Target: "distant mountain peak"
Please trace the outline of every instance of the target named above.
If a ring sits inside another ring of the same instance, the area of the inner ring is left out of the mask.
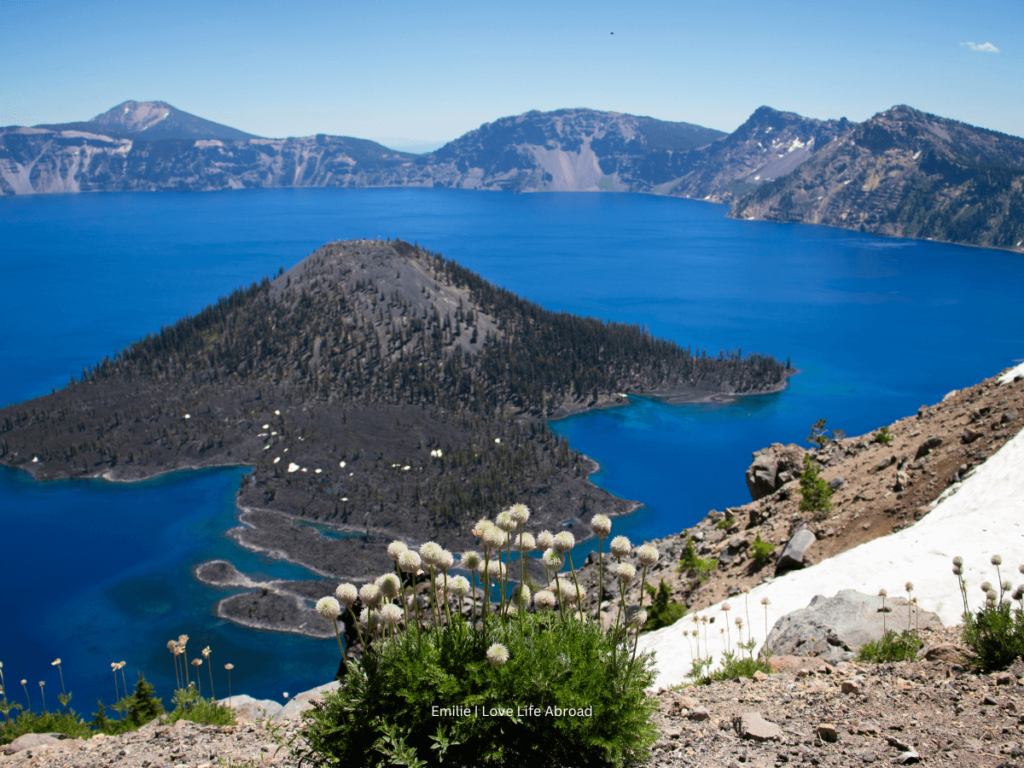
[[[116,128],[133,136],[156,139],[212,139],[238,141],[257,137],[234,128],[210,121],[178,109],[163,101],[141,101],[128,100],[91,119],[89,124],[111,128]]]

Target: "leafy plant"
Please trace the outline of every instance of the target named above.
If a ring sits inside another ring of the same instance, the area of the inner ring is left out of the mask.
[[[872,663],[882,663],[914,660],[919,650],[924,646],[916,630],[905,630],[899,633],[893,630],[888,630],[879,641],[871,641],[861,646],[858,652],[858,661]]]
[[[703,582],[717,567],[717,560],[710,558],[702,558],[697,555],[692,539],[687,535],[686,542],[679,563],[679,568],[680,572],[694,574],[698,581]]]
[[[22,735],[29,733],[62,733],[72,738],[86,738],[92,734],[91,729],[77,714],[72,708],[65,712],[52,713],[46,710],[38,714],[30,710],[23,711],[16,720],[5,723],[0,732],[0,745],[7,744]]]
[[[170,725],[182,719],[201,724],[214,725],[236,725],[235,711],[227,705],[219,704],[214,700],[200,697],[196,688],[190,685],[187,689],[178,689],[174,695],[175,708],[168,715],[165,722]]]
[[[994,555],[990,560],[996,568],[998,592],[991,584],[985,583],[981,585],[986,594],[986,605],[980,610],[972,613],[967,596],[967,586],[963,576],[963,558],[955,557],[953,571],[958,580],[964,606],[962,638],[970,652],[971,661],[984,672],[1007,668],[1017,658],[1024,655],[1024,585],[1016,587],[1011,598],[1018,603],[1016,607],[1005,596],[1011,585],[1001,580],[999,566],[1003,563],[1000,555]],[[1024,574],[1024,564],[1019,569]]]
[[[673,624],[685,615],[687,609],[684,604],[671,601],[671,593],[663,578],[656,590],[652,585],[648,585],[647,590],[653,599],[644,630],[651,631]]]
[[[353,663],[343,685],[306,715],[304,763],[316,766],[339,765],[490,765],[511,766],[617,765],[643,760],[656,734],[650,718],[655,704],[644,691],[654,681],[651,657],[630,658],[631,644],[615,632],[606,635],[595,622],[561,617],[557,612],[522,613],[489,623],[487,631],[470,626],[456,614],[451,623],[422,631],[401,633],[372,647],[359,663]],[[507,660],[488,652],[497,642],[507,651]]]
[[[893,442],[894,438],[888,426],[883,426],[873,435],[872,440],[873,442],[885,445],[889,445]]]
[[[769,563],[773,558],[775,549],[775,545],[770,542],[762,541],[759,531],[751,545],[751,552],[755,565],[760,568]]]
[[[825,428],[826,419],[819,419],[814,424],[810,433],[806,438],[808,442],[816,445],[819,449],[824,448],[831,442],[835,442],[845,438],[845,430],[832,430],[830,435]]]
[[[722,664],[718,669],[712,672],[707,671],[711,663],[711,659],[703,659],[699,665],[695,664],[691,676],[696,685],[707,685],[716,681],[732,680],[742,678],[752,678],[755,673],[759,671],[768,674],[774,672],[765,657],[738,656],[731,652],[724,652],[722,659]]]
[[[799,505],[800,511],[806,511],[815,512],[815,519],[823,519],[832,508],[831,498],[833,491],[831,487],[820,475],[820,470],[817,462],[808,455],[805,455],[803,461],[803,471],[799,479],[801,498]]]

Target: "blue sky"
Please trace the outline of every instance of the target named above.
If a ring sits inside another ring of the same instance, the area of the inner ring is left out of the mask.
[[[1019,0],[964,2],[901,0],[847,4],[775,1],[571,2],[520,0],[515,3],[384,0],[380,2],[164,2],[0,0],[0,125],[85,120],[125,100],[163,100],[194,114],[264,136],[307,135],[318,132],[381,139],[448,140],[497,117],[530,111],[582,106],[685,121],[731,132],[762,104],[815,117],[863,120],[898,103],[1007,133],[1024,136],[1024,8]]]

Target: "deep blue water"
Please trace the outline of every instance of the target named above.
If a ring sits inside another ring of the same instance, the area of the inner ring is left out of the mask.
[[[1024,359],[1024,327],[1019,312],[1024,260],[1010,253],[877,237],[808,226],[732,221],[721,206],[649,196],[604,194],[516,195],[439,190],[263,190],[225,193],[108,194],[0,199],[0,266],[4,331],[0,336],[0,404],[46,394],[101,357],[242,285],[295,263],[330,238],[398,237],[424,245],[549,308],[648,325],[653,332],[713,353],[738,348],[789,357],[800,371],[783,394],[744,398],[730,405],[669,406],[639,397],[626,407],[575,417],[551,425],[603,465],[594,480],[618,495],[642,501],[645,508],[615,527],[637,540],[678,531],[712,509],[747,501],[743,472],[753,451],[774,441],[802,442],[817,417],[852,434],[863,433]],[[226,557],[243,570],[302,578],[303,570],[243,552],[222,534],[234,524],[233,497],[242,469],[181,473],[128,487],[95,481],[35,484],[19,473],[0,469],[0,521],[5,587],[0,596],[0,657],[9,684],[25,676],[38,706],[38,680],[47,680],[47,703],[55,704],[60,681],[49,662],[59,656],[78,711],[93,712],[96,696],[113,697],[109,662],[127,660],[129,679],[141,668],[166,697],[173,686],[173,668],[165,641],[187,632],[190,653],[212,646],[218,695],[225,690],[223,662],[234,662],[234,691],[277,698],[330,679],[338,661],[333,643],[244,630],[215,619],[210,609],[220,593],[193,581],[190,568],[209,557]]]

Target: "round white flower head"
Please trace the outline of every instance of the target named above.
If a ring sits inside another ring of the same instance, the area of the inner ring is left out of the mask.
[[[953,563],[955,566],[962,567],[963,563],[963,561],[962,557],[958,556],[957,556],[953,558]]]
[[[59,666],[61,663],[61,659],[59,658],[58,657],[55,661],[51,662],[51,666]]]
[[[647,622],[648,618],[648,614],[646,610],[640,609],[631,616],[629,620],[629,625],[634,628],[642,628]]]
[[[397,562],[402,553],[408,551],[408,547],[404,542],[395,540],[388,545],[387,552],[389,556],[392,560]]]
[[[536,547],[536,541],[533,535],[525,531],[523,534],[516,536],[514,543],[514,548],[526,552],[533,551]]]
[[[739,616],[735,617],[734,621],[735,625],[741,629],[743,628],[744,622],[743,618]]]
[[[659,557],[659,553],[656,547],[651,544],[645,544],[637,548],[636,554],[641,565],[648,567],[652,566],[657,563]]]
[[[518,525],[511,515],[509,511],[505,510],[498,514],[495,521],[497,527],[506,533],[510,533],[516,529]]]
[[[750,587],[746,585],[745,585],[740,588],[741,593],[746,594],[750,593]]]
[[[591,521],[591,528],[593,533],[597,536],[602,539],[608,536],[612,526],[612,522],[608,516],[599,514],[593,517]]]
[[[884,588],[879,590],[878,595],[878,596],[883,598],[887,597],[887,592]]]
[[[554,536],[550,531],[543,531],[538,534],[536,539],[538,548],[543,549],[553,548]]]
[[[1007,580],[1001,584],[1001,588],[1003,592],[1009,592],[1012,588],[1011,582]]]
[[[635,579],[636,573],[636,569],[632,564],[623,562],[618,564],[616,570],[616,576],[624,585],[628,585]]]
[[[434,582],[435,588],[437,589],[438,593],[442,593],[446,586],[446,582],[450,584],[450,580],[445,572],[440,572],[435,575]]]
[[[724,612],[727,612],[731,610],[731,605],[727,602],[725,602],[721,605],[720,610]]]
[[[208,659],[211,653],[211,650],[209,646],[206,646],[202,651],[202,653],[203,657]]]
[[[952,569],[953,574],[959,577],[962,573],[962,568],[959,566],[954,565]]]
[[[364,610],[361,614],[358,620],[359,625],[361,630],[366,631],[374,631],[380,624],[380,613],[376,610]]]
[[[524,504],[514,504],[508,511],[513,521],[518,525],[522,525],[526,523],[530,516],[530,509]]]
[[[391,599],[395,598],[401,592],[401,583],[397,575],[393,573],[389,573],[383,575],[376,580],[376,584],[386,598]]]
[[[437,563],[437,567],[446,572],[454,566],[454,557],[453,553],[447,550],[442,550]]]
[[[352,607],[358,596],[358,592],[356,587],[350,583],[345,583],[338,586],[335,591],[335,596],[341,605],[348,607]]]
[[[523,609],[527,608],[530,604],[532,596],[529,586],[525,585],[517,585],[513,591],[513,601],[518,607]]]
[[[540,589],[533,597],[535,606],[539,609],[551,609],[556,605],[557,601],[555,595],[547,589]]]
[[[991,565],[998,566],[1002,564],[1002,560],[1001,556],[997,554],[991,557]]]
[[[484,531],[483,538],[484,547],[489,550],[503,547],[507,539],[507,534],[502,530],[496,526],[492,526]]]
[[[338,601],[333,597],[321,597],[316,604],[316,609],[323,619],[327,621],[332,621],[340,615],[341,611],[341,607]]]
[[[499,561],[490,561],[487,566],[488,576],[492,579],[496,580],[504,576],[506,572],[506,568],[505,564]]]
[[[575,545],[575,539],[572,533],[564,531],[555,535],[553,547],[557,552],[564,553],[570,551]]]
[[[415,552],[411,550],[401,554],[398,561],[400,569],[403,573],[415,573],[420,570],[421,564],[421,557]]]
[[[576,602],[576,591],[572,583],[569,582],[568,579],[556,579],[553,583],[562,601],[572,604]]]
[[[616,558],[620,558],[628,556],[632,548],[632,546],[628,538],[620,535],[612,539],[610,546],[610,551]]]
[[[544,565],[547,570],[556,571],[561,569],[564,565],[565,560],[563,555],[558,552],[553,548],[548,548],[543,554],[541,559]]]
[[[395,604],[389,603],[381,608],[380,613],[380,617],[384,624],[391,626],[395,626],[402,620],[403,612],[401,608]]]
[[[509,655],[508,649],[502,644],[495,643],[488,648],[486,655],[488,662],[493,666],[503,665],[508,661]]]
[[[984,592],[988,592],[993,590],[992,586],[990,582],[987,581],[982,583],[980,588]]]
[[[469,593],[471,586],[469,580],[460,575],[452,578],[449,582],[449,588],[452,594],[458,598],[464,597]]]
[[[477,568],[481,561],[481,555],[475,551],[465,551],[460,558],[460,565],[463,569],[472,571]]]
[[[359,590],[359,596],[364,605],[369,608],[375,608],[380,605],[382,598],[382,593],[380,588],[376,584],[366,583]]]
[[[912,592],[912,591],[914,587],[912,582],[908,581],[905,585],[905,589],[908,593]]]
[[[434,542],[427,542],[420,546],[419,551],[421,557],[424,564],[435,567],[439,564],[439,560],[443,551],[440,545]]]
[[[224,665],[224,668],[229,671],[234,669],[234,665],[232,663],[228,663]]]

